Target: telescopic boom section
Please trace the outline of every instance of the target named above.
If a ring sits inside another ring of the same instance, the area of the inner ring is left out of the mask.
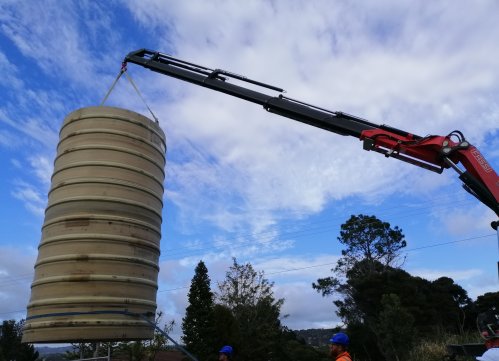
[[[362,140],[365,150],[371,150],[424,168],[439,173],[450,167],[457,171],[467,190],[495,212],[499,217],[499,179],[496,173],[477,149],[469,143],[459,131],[455,131],[446,136],[429,136],[423,137],[384,125],[378,125],[358,117],[341,112],[331,111],[284,96],[284,89],[257,81],[220,69],[212,69],[176,58],[169,55],[145,49],[130,52],[125,58],[123,69],[126,69],[126,63],[133,63],[156,72],[262,105],[267,111],[338,134],[352,136]],[[277,92],[277,95],[270,95],[228,82],[229,79]],[[460,162],[466,168],[465,172],[455,165]]]

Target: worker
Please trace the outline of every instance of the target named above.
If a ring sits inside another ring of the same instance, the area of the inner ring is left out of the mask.
[[[494,332],[494,336],[486,337],[490,335],[489,334],[483,333],[482,334],[486,339],[485,344],[485,348],[486,346],[487,350],[482,356],[478,357],[476,357],[476,360],[483,361],[499,361],[499,334],[496,330],[496,332]]]
[[[333,335],[330,341],[329,349],[332,360],[339,361],[352,361],[351,357],[347,350],[349,343],[349,337],[344,333],[340,332]]]
[[[477,324],[482,336],[485,341],[485,346],[487,350],[485,352],[482,356],[476,358],[476,360],[485,361],[499,361],[499,311],[498,313],[494,306],[493,308],[485,312],[481,313],[477,316]]]
[[[228,361],[232,360],[233,349],[231,346],[227,345],[226,345],[222,347],[219,352],[219,356],[218,360],[221,361]]]

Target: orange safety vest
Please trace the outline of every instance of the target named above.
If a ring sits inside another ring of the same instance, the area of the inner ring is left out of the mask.
[[[336,357],[336,361],[352,361],[352,359],[350,355],[347,351],[344,351]]]

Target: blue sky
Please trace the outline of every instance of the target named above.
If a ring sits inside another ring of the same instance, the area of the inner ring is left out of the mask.
[[[315,105],[352,114],[421,135],[446,134],[458,128],[477,146],[497,171],[499,163],[499,66],[499,25],[496,20],[499,5],[496,1],[462,2],[365,1],[359,4],[346,1],[238,1],[19,1],[0,0],[0,187],[0,319],[21,318],[25,313],[58,136],[58,130],[65,116],[77,108],[99,104],[119,70],[122,59],[128,52],[142,48],[158,50],[212,68],[221,68],[286,89],[287,95]],[[324,299],[311,288],[312,281],[328,275],[342,249],[336,239],[341,224],[353,214],[371,214],[403,229],[408,243],[404,270],[429,279],[449,275],[474,297],[497,288],[497,237],[489,225],[495,215],[462,190],[455,173],[435,174],[401,162],[363,151],[361,142],[266,113],[258,106],[129,65],[129,70],[166,133],[168,146],[165,188],[160,284],[157,300],[167,319],[176,319],[178,336],[189,284],[198,260],[205,260],[215,289],[234,257],[264,271],[275,284],[276,295],[286,299],[282,312],[290,315],[283,322],[292,328],[333,327],[338,321],[330,299]],[[149,114],[131,87],[122,78],[106,104]]]

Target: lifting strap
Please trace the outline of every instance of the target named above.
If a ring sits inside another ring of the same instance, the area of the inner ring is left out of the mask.
[[[159,123],[157,118],[145,100],[135,83],[131,77],[127,72],[127,68],[125,63],[123,63],[119,73],[104,98],[100,104],[100,106],[104,105],[104,104],[113,90],[116,84],[122,75],[125,74],[125,76],[135,90],[138,95],[151,114],[156,123]]]

